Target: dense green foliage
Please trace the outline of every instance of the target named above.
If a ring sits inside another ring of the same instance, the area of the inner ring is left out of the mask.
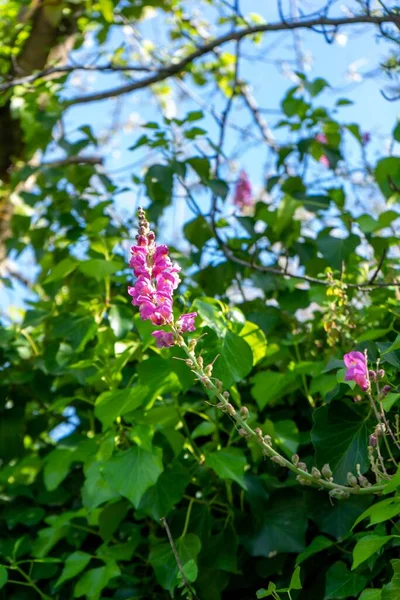
[[[144,124],[131,149],[152,151],[145,172],[133,172],[133,184],[160,239],[168,237],[158,226],[180,189],[194,214],[184,227],[185,246],[169,244],[172,257],[182,266],[183,281],[175,296],[175,314],[197,310],[196,331],[205,365],[217,358],[213,375],[222,381],[235,408],[248,407],[248,423],[271,437],[273,446],[289,461],[297,453],[310,470],[330,463],[335,483],[348,486],[348,472],[385,486],[381,494],[357,493],[339,499],[313,485],[301,485],[293,473],[265,457],[258,443],[241,435],[231,416],[215,407],[215,401],[187,367],[182,348],[157,349],[149,322],[142,322],[126,291],[133,278],[127,263],[137,224],[135,210],[123,221],[114,210],[122,188],[95,163],[71,160],[83,151],[97,149],[96,133],[82,121],[74,139],[64,132],[54,141],[54,129],[66,107],[63,99],[69,73],[54,79],[43,78],[4,91],[1,116],[11,107],[22,133],[18,152],[13,152],[1,188],[2,203],[14,201],[11,230],[2,240],[15,263],[1,276],[2,285],[25,295],[22,309],[2,315],[0,330],[0,441],[1,471],[0,596],[3,600],[185,598],[216,600],[261,598],[395,600],[400,597],[400,477],[384,443],[379,446],[389,477],[373,473],[377,450],[368,447],[377,423],[367,396],[351,381],[345,382],[343,354],[366,349],[373,369],[378,358],[391,390],[382,400],[386,414],[398,436],[400,340],[398,232],[400,176],[400,157],[382,154],[370,162],[366,159],[366,139],[357,124],[346,122],[346,98],[328,108],[320,98],[330,83],[301,75],[282,100],[273,153],[273,171],[266,177],[265,190],[246,214],[227,210],[233,181],[228,166],[221,166],[223,136],[214,141],[206,130],[204,110],[188,110],[184,118],[161,118]],[[79,48],[88,30],[95,31],[100,50],[113,26],[141,16],[144,4],[101,0],[87,3],[74,22],[75,48]],[[200,87],[214,82],[228,101],[235,82],[235,54],[227,51],[187,65],[187,77]],[[29,36],[29,22],[17,25],[18,2],[10,2],[2,26],[7,53],[19,57]],[[177,2],[145,2],[175,14],[175,26],[170,33],[187,53],[196,34]],[[385,206],[375,215],[362,182],[353,186],[344,167],[351,164],[357,153],[369,187]],[[78,11],[80,2],[51,3],[57,25]],[[64,163],[31,160],[51,144],[66,153]],[[15,280],[15,268],[28,252],[32,265]],[[170,531],[187,582],[183,581],[166,529]],[[115,50],[115,65],[126,65],[124,51]],[[396,463],[400,453],[386,434]],[[239,28],[245,24],[236,16],[227,22]],[[4,67],[3,82],[17,75]],[[393,124],[393,138],[400,141],[399,127]],[[329,162],[322,177],[321,156]]]

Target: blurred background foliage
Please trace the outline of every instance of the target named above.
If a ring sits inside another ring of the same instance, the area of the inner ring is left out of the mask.
[[[400,394],[397,374],[400,368],[399,257],[400,130],[395,114],[399,14],[394,2],[347,2],[344,10],[333,2],[273,2],[271,20],[236,2],[202,2],[198,7],[182,0],[34,0],[1,2],[0,121],[0,270],[1,280],[0,375],[1,597],[8,600],[99,598],[129,599],[150,598],[252,599],[264,587],[274,598],[391,600],[400,597],[398,546],[400,504],[396,494],[374,503],[370,496],[331,501],[325,492],[300,486],[293,476],[263,457],[259,448],[240,437],[231,419],[217,411],[181,359],[180,349],[157,350],[149,324],[141,322],[127,295],[129,247],[134,242],[137,206],[144,205],[159,240],[169,242],[171,255],[182,266],[184,278],[175,298],[176,315],[196,309],[204,358],[216,361],[214,374],[229,388],[234,406],[248,406],[251,423],[262,428],[285,457],[298,453],[309,468],[329,463],[339,484],[359,466],[369,478],[368,439],[374,427],[368,406],[351,383],[344,381],[343,353],[367,348],[371,361],[379,357],[393,391],[385,397],[385,409],[395,415]],[[315,37],[334,54],[346,34],[367,36],[369,52],[380,50],[379,65],[366,77],[382,103],[381,130],[373,131],[346,117],[364,98],[355,101],[308,68],[307,39]],[[270,59],[291,81],[269,113],[254,91],[243,60],[264,69],[270,52],[287,52],[292,59]],[[247,168],[253,189],[250,207],[231,205],[240,166]],[[166,519],[188,581],[182,579],[162,519]],[[138,112],[131,117],[120,101],[138,93]],[[121,156],[116,149],[123,128],[129,140]],[[125,159],[122,181],[117,165]]]

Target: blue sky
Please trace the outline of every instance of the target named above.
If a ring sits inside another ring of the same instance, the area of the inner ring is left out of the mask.
[[[338,98],[345,97],[354,101],[353,105],[342,108],[338,116],[339,120],[359,123],[362,130],[372,133],[372,141],[367,150],[371,163],[387,151],[387,141],[398,117],[397,103],[385,100],[380,92],[388,82],[380,73],[371,76],[389,54],[390,43],[377,37],[378,30],[370,26],[342,27],[333,44],[328,44],[322,35],[309,31],[300,31],[297,39],[306,58],[307,74],[308,78],[323,77],[332,85],[319,98],[321,104],[332,106]],[[119,98],[72,107],[66,114],[65,127],[71,138],[79,136],[76,128],[89,124],[97,134],[108,131],[113,124],[116,128],[106,144],[92,152],[101,154],[105,160],[104,169],[121,185],[131,190],[115,197],[117,211],[123,215],[132,214],[138,203],[138,190],[132,183],[132,175],[142,176],[146,166],[159,161],[160,157],[149,155],[148,149],[131,152],[127,149],[144,133],[139,124],[151,121],[162,121],[159,106],[147,91],[141,91]],[[247,39],[242,45],[242,64],[240,76],[249,82],[254,96],[272,130],[281,117],[279,113],[280,103],[285,93],[293,84],[293,71],[296,70],[293,34],[271,33],[264,37],[261,44],[257,46]],[[249,139],[245,139],[234,129],[228,127],[225,147],[227,155],[234,154],[234,160],[224,174],[232,179],[239,168],[246,168],[255,189],[262,189],[267,171],[273,168],[270,152],[264,143],[253,144],[251,136],[259,137],[258,131],[252,124]],[[70,98],[81,94],[114,87],[124,81],[118,74],[79,73],[70,76],[64,95]],[[139,29],[143,38],[152,41],[158,52],[162,52],[168,18],[162,12],[142,22]],[[163,229],[165,238],[176,236],[184,222],[192,216],[183,198],[179,198],[165,216]],[[278,20],[275,0],[242,0],[240,4],[242,14],[259,13],[268,23]],[[190,110],[200,108],[194,99],[182,97],[182,90],[170,81],[169,108],[176,117],[181,118]],[[198,89],[186,78],[185,83],[204,104],[219,113],[227,100],[209,87]],[[115,27],[105,46],[110,53],[122,44],[136,50],[132,30],[126,27]],[[186,2],[192,17],[214,21],[216,11],[207,4]],[[0,308],[3,310],[13,304],[21,305],[22,290],[18,287],[14,292],[4,289],[0,290]],[[252,122],[250,113],[239,103],[231,112],[230,120],[235,126],[244,127]],[[74,55],[74,60],[81,63],[91,60],[97,53],[96,42],[89,37],[84,47]],[[335,2],[330,16],[341,16],[356,6],[356,2]],[[208,130],[210,137],[217,141],[218,131],[212,117],[206,114],[205,119],[197,124]],[[319,8],[324,2],[298,1],[310,12]],[[223,33],[223,25],[213,28],[213,35]],[[234,50],[233,44],[226,44],[222,49],[230,53]],[[52,149],[46,159],[55,155]],[[277,131],[278,140],[284,133]],[[357,151],[354,144],[355,161]],[[108,60],[106,51],[104,61]]]

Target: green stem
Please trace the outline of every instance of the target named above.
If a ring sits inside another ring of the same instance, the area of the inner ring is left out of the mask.
[[[186,517],[183,531],[181,535],[181,539],[182,539],[186,536],[190,520],[191,512],[194,501],[194,499],[191,499],[189,502],[188,509],[186,515]]]
[[[276,457],[279,463],[298,476],[321,489],[334,490],[353,495],[367,495],[381,492],[385,487],[385,485],[375,485],[365,488],[340,485],[324,479],[317,478],[306,471],[300,469],[280,454],[260,436],[253,430],[237,411],[231,416],[245,433],[248,438],[256,442],[263,450],[265,454],[270,458]],[[207,389],[211,391],[225,409],[226,410],[229,403],[225,396],[221,393],[213,382],[206,374],[204,370],[200,365],[194,352],[190,350],[181,336],[178,336],[178,343],[193,364],[192,370]]]
[[[182,423],[184,430],[189,441],[193,453],[199,462],[201,459],[201,452],[197,445],[192,437],[191,432],[183,415],[181,410],[176,396],[174,398],[176,411],[180,420]]]
[[[11,568],[16,569],[21,575],[23,577],[29,582],[25,585],[28,585],[32,587],[38,594],[42,599],[43,600],[49,600],[49,597],[42,592],[36,585],[32,580],[29,575],[28,575],[17,565],[10,567]]]
[[[302,373],[301,376],[304,389],[305,395],[309,403],[312,408],[315,408],[316,405],[314,400],[310,393],[306,377],[304,373]],[[294,345],[296,356],[298,362],[301,362],[301,358],[298,346],[298,344]]]

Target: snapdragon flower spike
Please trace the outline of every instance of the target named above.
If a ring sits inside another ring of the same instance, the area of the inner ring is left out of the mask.
[[[151,231],[143,209],[139,208],[139,227],[136,245],[132,246],[130,264],[137,279],[134,286],[128,288],[128,292],[132,297],[132,304],[139,307],[140,316],[142,320],[149,320],[156,325],[164,325],[172,322],[172,302],[173,290],[177,288],[180,281],[178,274],[180,267],[171,261],[168,255],[168,247],[164,245],[156,245],[155,240],[155,234]]]
[[[246,171],[242,170],[240,173],[239,178],[236,184],[233,202],[237,207],[251,206],[253,205],[252,190],[251,184]]]
[[[150,320],[153,324],[161,326],[167,325],[172,326],[172,331],[156,330],[152,334],[156,339],[158,348],[171,347],[175,344],[177,334],[195,330],[194,322],[197,312],[183,314],[174,325],[173,320],[173,292],[177,287],[180,281],[178,273],[181,269],[177,264],[172,262],[168,255],[169,251],[167,245],[157,245],[155,241],[155,234],[151,231],[143,209],[139,207],[139,226],[136,245],[132,246],[130,264],[137,279],[135,285],[128,288],[128,292],[132,299],[132,304],[139,307],[139,313],[142,320]]]
[[[369,388],[368,372],[367,368],[366,359],[363,353],[357,351],[353,351],[344,355],[344,361],[346,368],[345,381],[355,381],[359,387],[365,391]]]

